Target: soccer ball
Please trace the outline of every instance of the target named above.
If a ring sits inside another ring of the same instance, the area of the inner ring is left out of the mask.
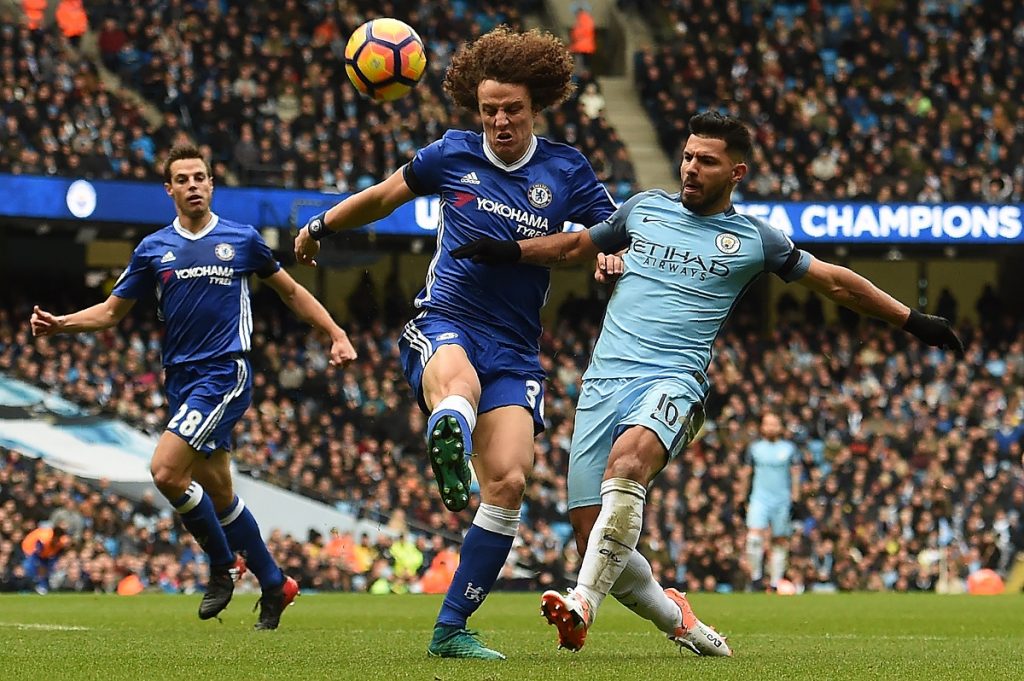
[[[345,68],[349,79],[360,93],[376,101],[392,101],[406,94],[418,83],[426,68],[426,58],[423,43],[415,31],[404,22],[391,18],[381,18],[367,22],[356,29],[348,41],[345,51]]]

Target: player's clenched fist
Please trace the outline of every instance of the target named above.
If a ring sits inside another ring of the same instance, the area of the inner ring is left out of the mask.
[[[320,249],[319,239],[328,232],[325,224],[326,216],[326,211],[312,217],[299,232],[295,240],[294,253],[296,260],[299,264],[313,267],[317,266],[316,257]]]
[[[357,358],[357,353],[349,339],[346,333],[342,331],[339,335],[332,337],[332,345],[330,351],[330,358],[329,363],[334,366],[340,366]]]
[[[47,336],[59,333],[61,326],[61,318],[43,310],[37,306],[34,306],[30,321],[33,336]]]

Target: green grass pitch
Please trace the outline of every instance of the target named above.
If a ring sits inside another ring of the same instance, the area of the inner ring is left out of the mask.
[[[194,680],[317,679],[468,681],[563,679],[584,681],[665,679],[699,681],[722,679],[924,679],[1024,679],[1024,598],[875,594],[786,597],[763,595],[695,595],[690,599],[698,616],[728,634],[737,656],[732,659],[708,659],[680,653],[660,633],[609,598],[581,653],[556,650],[555,631],[539,617],[539,595],[498,593],[490,597],[473,621],[487,643],[509,655],[504,663],[429,659],[425,649],[439,596],[304,595],[286,613],[276,632],[253,632],[255,594],[237,594],[221,623],[196,619],[199,596],[0,596],[0,679]]]

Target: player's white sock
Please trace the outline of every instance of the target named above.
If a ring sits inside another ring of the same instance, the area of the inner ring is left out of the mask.
[[[438,402],[434,407],[432,411],[432,415],[443,410],[449,410],[454,411],[463,417],[471,433],[475,427],[477,420],[477,414],[475,409],[470,402],[466,398],[459,395],[449,395]]]
[[[637,544],[642,526],[642,512],[647,489],[640,483],[624,478],[610,478],[601,484],[602,508],[591,532],[589,541],[579,573],[578,585],[574,592],[576,596],[584,598],[590,606],[591,624],[595,618],[599,606],[620,576]]]
[[[763,573],[764,553],[763,538],[760,532],[749,529],[747,537],[746,551],[751,573],[751,581],[757,581],[763,579]]]
[[[785,574],[788,552],[786,547],[778,544],[774,544],[771,551],[770,568],[770,584],[773,588]]]
[[[634,549],[629,558],[619,578],[612,587],[611,593],[626,607],[641,617],[650,621],[660,630],[668,634],[674,634],[677,628],[681,626],[682,614],[678,605],[667,596],[662,588],[654,578],[650,564],[644,556]]]

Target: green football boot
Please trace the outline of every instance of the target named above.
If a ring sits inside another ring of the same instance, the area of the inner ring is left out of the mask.
[[[427,650],[430,657],[496,660],[502,660],[506,659],[505,655],[497,651],[485,647],[481,641],[477,632],[460,627],[438,624],[434,629],[432,638]]]
[[[437,421],[429,435],[427,445],[428,455],[441,498],[446,508],[453,512],[461,511],[468,506],[471,480],[471,470],[467,461],[462,429],[457,419],[453,416],[443,416]]]

